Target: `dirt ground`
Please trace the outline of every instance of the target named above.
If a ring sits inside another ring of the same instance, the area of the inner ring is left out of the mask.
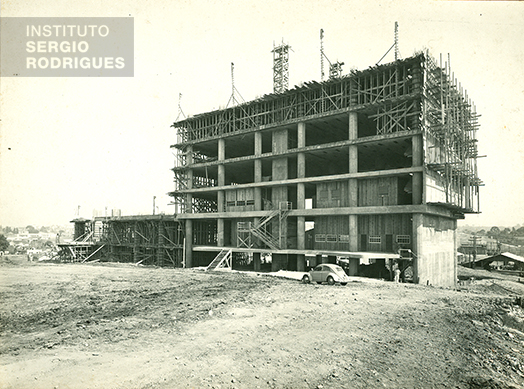
[[[127,264],[57,264],[31,263],[16,257],[0,259],[0,388],[343,388],[524,388],[524,312],[515,304],[516,296],[524,296],[524,285],[510,276],[494,278],[490,273],[462,269],[463,276],[480,278],[455,290],[360,279],[345,286],[306,285],[294,280],[254,274],[140,267]]]

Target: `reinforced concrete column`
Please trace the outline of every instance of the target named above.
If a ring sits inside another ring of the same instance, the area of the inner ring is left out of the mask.
[[[358,215],[349,215],[349,238],[350,236],[349,245],[349,251],[355,252],[359,251],[358,243]]]
[[[218,165],[218,186],[220,186],[221,187],[225,185],[225,167],[223,164],[219,164],[221,165]]]
[[[221,189],[217,194],[218,212],[225,212],[225,192]],[[225,166],[222,164],[218,164],[218,176],[217,183],[219,187],[225,186]],[[218,139],[218,160],[222,162],[225,158],[225,139]]]
[[[275,181],[284,180],[288,179],[288,157],[279,157],[272,160],[272,180]],[[288,129],[275,129],[272,134],[272,152],[275,153],[285,152],[288,148]],[[287,223],[280,223],[277,219],[272,222],[272,236],[279,241],[282,248],[287,248]],[[272,188],[272,197],[273,209],[278,209],[281,202],[288,202],[288,188],[285,184],[281,186],[276,186]],[[285,256],[286,268],[287,266],[287,256]],[[273,255],[279,258],[283,256]],[[284,259],[280,259],[279,260],[284,261]]]
[[[302,148],[306,146],[306,124],[303,122],[298,123],[297,134],[297,147]],[[306,176],[305,153],[297,153],[297,177],[302,178]]]
[[[253,253],[254,271],[261,271],[261,254],[257,252]]]
[[[255,157],[260,157],[262,154],[262,132],[255,132],[254,137],[254,153]],[[254,160],[254,183],[262,182],[262,159],[258,158]],[[262,210],[262,188],[256,187],[254,190],[254,202],[255,210],[258,211]]]
[[[272,270],[273,272],[281,270],[287,270],[288,268],[288,258],[287,254],[272,254]]]
[[[349,216],[349,251],[358,251],[358,216],[353,214]],[[358,207],[358,181],[354,177],[348,180],[349,207]],[[355,112],[349,112],[349,121],[348,136],[349,140],[354,140],[358,139],[358,114]],[[358,173],[358,147],[355,145],[349,145],[349,173]]]
[[[412,167],[418,167],[423,166],[423,147],[422,136],[421,134],[413,136],[412,141]],[[413,174],[412,183],[412,200],[414,205],[422,204],[423,190],[422,173],[417,172]]]
[[[193,169],[192,171],[191,166],[193,163],[193,146],[189,145],[186,150],[187,154],[187,159],[186,157],[187,165],[189,168],[187,171],[187,188],[192,190],[193,186]],[[186,196],[185,213],[192,213],[192,194],[188,193]]]
[[[220,212],[225,212],[225,191],[218,191],[217,194],[217,211]]]
[[[306,235],[305,232],[305,217],[297,217],[297,250],[305,250]],[[306,175],[306,170],[305,153],[297,153],[297,178],[304,178]],[[302,122],[298,123],[297,136],[297,144],[298,148],[305,147],[306,141],[306,124]],[[305,209],[305,183],[297,183],[297,209]],[[297,254],[297,271],[305,271],[305,254]]]
[[[224,219],[223,218],[219,218],[218,220],[217,218],[217,246],[220,247],[224,247],[225,245],[224,223]]]
[[[218,218],[217,221],[217,246],[222,247],[225,245],[225,234],[224,227],[225,223],[223,218]],[[217,209],[219,213],[225,212],[225,191],[218,191],[217,194]]]
[[[358,270],[360,262],[360,259],[358,258],[349,258],[349,264],[347,272],[349,276],[354,276],[358,275]]]
[[[297,153],[297,178],[306,178],[306,168],[305,153]],[[302,122],[298,123],[297,136],[297,144],[298,148],[305,147],[306,143],[306,124]],[[305,209],[305,184],[300,182],[297,186],[297,209]]]
[[[423,244],[423,228],[424,214],[412,214],[412,227],[413,241],[412,245],[414,253],[413,258],[413,282],[415,283],[426,282],[420,277],[422,273],[427,273],[424,271],[423,254],[422,246]]]
[[[220,138],[219,140],[218,138],[218,160],[225,160],[225,140],[224,138]]]
[[[305,232],[305,217],[297,217],[297,250],[305,250],[306,235]],[[297,128],[297,148],[303,148],[306,144],[306,123],[300,121]],[[304,178],[306,175],[306,168],[305,153],[297,153],[297,178]],[[305,209],[305,183],[297,183],[297,209]],[[305,271],[305,254],[297,254],[297,271]]]
[[[305,250],[305,240],[306,242],[305,233],[305,217],[297,217],[297,250]],[[297,271],[305,271],[305,254],[297,254]]]
[[[186,194],[186,206],[184,212],[187,213],[192,213],[192,198],[193,198],[192,194]]]
[[[222,248],[225,244],[224,237],[225,237],[224,224],[224,219],[220,218],[217,221],[217,245]],[[218,212],[225,212],[225,191],[219,190],[217,193],[217,208]],[[225,166],[221,163],[218,167],[218,186],[221,187],[225,186]],[[225,139],[218,139],[218,160],[221,161],[225,160]]]
[[[187,268],[191,268],[192,266],[192,259],[193,235],[192,220],[186,218],[185,223],[185,259],[184,257],[185,263],[185,267]]]
[[[220,218],[217,221],[217,246],[224,246],[225,242],[224,239],[225,235],[224,226],[224,219]],[[225,212],[225,191],[220,189],[217,193],[217,208],[218,212]],[[225,184],[225,169],[224,165],[218,165],[218,186],[223,187]],[[219,146],[220,144],[223,139],[219,139]]]

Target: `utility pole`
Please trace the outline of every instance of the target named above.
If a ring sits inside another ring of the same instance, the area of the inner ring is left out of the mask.
[[[155,204],[156,196],[153,196],[153,213],[151,214],[155,215]]]
[[[477,253],[477,241],[481,238],[473,234],[473,236],[468,240],[472,241],[473,245],[473,253],[472,251],[473,256],[473,260],[471,263],[471,268],[475,267],[474,266],[474,263],[476,259]]]

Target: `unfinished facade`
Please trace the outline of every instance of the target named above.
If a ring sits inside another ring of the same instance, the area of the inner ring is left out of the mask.
[[[456,220],[479,211],[479,180],[476,167],[477,149],[476,139],[477,117],[474,107],[447,67],[440,65],[425,52],[415,56],[320,83],[312,82],[288,91],[268,95],[248,103],[187,118],[173,124],[177,135],[175,177],[175,189],[171,194],[177,207],[177,219],[185,221],[185,267],[208,265],[218,254],[224,256],[228,252],[251,253],[256,271],[260,266],[261,254],[271,253],[273,269],[305,270],[307,256],[309,265],[343,256],[349,261],[348,273],[358,275],[362,264],[398,257],[401,249],[411,257],[413,282],[443,286],[455,286],[456,277]]]

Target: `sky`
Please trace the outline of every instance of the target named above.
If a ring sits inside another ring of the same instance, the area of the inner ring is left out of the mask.
[[[235,64],[235,87],[246,101],[272,92],[272,45],[283,41],[292,47],[289,64],[290,87],[312,80],[320,81],[320,28],[324,29],[324,50],[330,61],[344,61],[343,75],[353,68],[362,70],[374,65],[394,43],[394,22],[399,23],[399,49],[402,59],[426,48],[436,58],[450,56],[452,70],[475,104],[480,117],[479,154],[487,156],[478,160],[479,174],[485,184],[481,189],[481,215],[467,215],[464,224],[483,226],[512,226],[524,223],[524,136],[521,130],[524,102],[524,44],[524,3],[516,1],[417,1],[413,1],[287,0],[216,0],[132,0],[120,1],[49,0],[2,1],[0,17],[134,17],[134,77],[0,77],[0,226],[64,225],[77,216],[91,218],[94,210],[110,214],[112,209],[120,209],[123,215],[152,214],[154,195],[156,212],[174,213],[167,192],[174,190],[172,166],[175,160],[170,146],[176,142],[176,134],[170,126],[177,119],[179,99],[184,115],[193,115],[226,106],[231,94],[231,61]],[[395,60],[391,51],[381,63]]]

